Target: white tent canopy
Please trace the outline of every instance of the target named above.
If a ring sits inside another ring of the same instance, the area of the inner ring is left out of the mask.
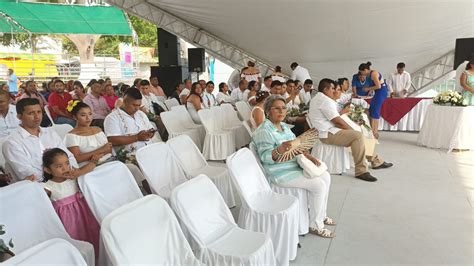
[[[110,4],[115,5],[133,14],[147,19],[190,42],[207,49],[207,51],[225,62],[234,63],[234,68],[245,63],[246,57],[235,57],[235,52],[240,52],[270,66],[281,65],[286,73],[290,73],[289,64],[294,61],[307,68],[315,80],[324,77],[334,78],[355,73],[359,64],[371,60],[374,68],[385,74],[395,70],[396,64],[401,61],[406,62],[408,71],[414,71],[431,61],[454,49],[456,38],[474,37],[474,1],[470,0],[368,0],[250,0],[193,0],[107,0]],[[216,45],[216,40],[234,48],[232,56],[225,56],[226,48]],[[212,38],[214,47],[203,43],[203,38]]]

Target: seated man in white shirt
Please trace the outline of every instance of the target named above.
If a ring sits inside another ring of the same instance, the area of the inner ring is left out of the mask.
[[[114,147],[115,151],[117,151],[124,148],[133,153],[152,142],[152,138],[155,136],[156,141],[161,141],[157,134],[155,135],[156,130],[153,127],[145,113],[140,110],[142,103],[142,95],[138,89],[133,88],[129,88],[124,96],[123,105],[119,108],[114,109],[106,118],[104,122],[104,130],[109,142],[111,142]]]
[[[389,87],[391,96],[393,97],[404,98],[406,97],[411,86],[411,77],[409,73],[405,71],[405,64],[402,62],[397,64],[397,70],[396,72],[391,74],[387,82]]]
[[[299,92],[301,101],[306,105],[308,105],[311,100],[311,91],[313,87],[313,81],[310,79],[306,79],[304,82],[303,89]]]
[[[204,107],[209,109],[213,106],[217,106],[218,104],[216,100],[216,98],[213,93],[214,89],[214,83],[211,81],[210,81],[206,83],[206,85],[205,90],[202,97]]]
[[[340,116],[337,110],[337,104],[332,98],[335,91],[335,85],[333,80],[327,79],[322,79],[319,84],[317,95],[311,101],[310,107],[308,115],[311,123],[319,132],[320,141],[326,144],[339,146],[350,147],[355,165],[355,177],[362,180],[372,182],[378,180],[368,172],[368,167],[365,160],[366,156],[365,149],[364,136],[359,132],[352,129]],[[385,162],[374,152],[373,156],[366,158],[372,163],[372,169],[390,168],[394,164]]]
[[[243,79],[239,81],[239,87],[236,89],[232,90],[231,95],[232,99],[233,97],[234,102],[243,101],[244,101],[244,93],[246,90],[248,85],[248,81],[244,79]]]
[[[0,139],[8,136],[19,127],[20,121],[17,117],[15,106],[10,104],[10,99],[11,101],[10,95],[8,91],[0,90]]]
[[[186,106],[187,99],[189,95],[191,90],[192,82],[190,79],[186,79],[184,80],[185,88],[180,92],[179,96],[181,104]]]
[[[291,75],[290,79],[304,81],[308,79],[311,79],[310,75],[307,69],[300,66],[299,66],[297,62],[293,62],[290,66],[290,67],[293,71]]]
[[[158,132],[161,138],[166,141],[168,138],[168,133],[166,128],[161,120],[160,115],[161,112],[167,111],[166,106],[156,95],[151,92],[151,83],[147,80],[140,80],[140,91],[142,95],[142,104],[141,109],[147,116],[151,120],[154,122],[158,130]]]
[[[272,76],[266,76],[264,79],[264,81],[262,87],[260,89],[261,91],[265,91],[270,92],[272,80]]]
[[[60,148],[68,154],[70,165],[75,168],[78,168],[77,162],[75,158],[64,145],[63,141],[52,127],[46,128],[40,127],[43,115],[43,111],[37,98],[24,98],[17,102],[16,109],[18,117],[21,122],[20,126],[13,132],[9,136],[2,146],[2,151],[7,163],[6,167],[6,171],[12,175],[13,181],[29,180],[41,182],[43,179],[43,174],[42,157],[45,150],[53,148]],[[73,171],[73,176],[77,177],[84,173],[78,171]]]

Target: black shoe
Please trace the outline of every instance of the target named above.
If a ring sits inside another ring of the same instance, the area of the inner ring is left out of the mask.
[[[393,163],[390,163],[384,162],[380,165],[375,167],[372,167],[372,169],[380,169],[389,168],[393,166]]]
[[[362,180],[370,182],[374,182],[377,181],[377,178],[373,176],[368,172],[365,173],[357,176],[355,176],[355,177]]]

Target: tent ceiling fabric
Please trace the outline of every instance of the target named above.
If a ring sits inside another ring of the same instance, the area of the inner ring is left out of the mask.
[[[281,65],[288,74],[290,63],[294,61],[309,69],[313,78],[348,76],[355,72],[359,64],[368,60],[372,61],[374,68],[386,73],[393,71],[400,60],[407,64],[407,70],[414,71],[454,48],[456,38],[474,37],[474,1],[468,0],[443,1],[439,0],[312,0],[242,0],[238,1],[228,0],[143,0],[141,1],[164,10],[256,56],[273,65]],[[122,7],[126,9],[128,3],[138,1],[124,1]],[[120,7],[119,1],[110,0]]]
[[[20,2],[22,3],[8,2],[0,2],[0,12],[4,13],[32,33],[42,33],[46,34],[50,33],[63,34],[89,34],[112,35],[131,35],[132,33],[127,19],[122,11],[114,7],[108,7],[98,6],[90,7],[70,5],[66,5]],[[7,22],[6,19],[0,16],[0,31],[9,33],[11,23]]]

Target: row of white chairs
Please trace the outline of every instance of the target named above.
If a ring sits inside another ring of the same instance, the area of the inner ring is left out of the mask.
[[[194,123],[189,113],[184,105],[179,105],[171,107],[171,111],[163,112],[160,115],[161,119],[167,130],[169,135],[169,139],[182,135],[186,135],[190,137],[199,149],[202,151],[203,147],[203,142],[205,135],[205,131],[203,126]]]

